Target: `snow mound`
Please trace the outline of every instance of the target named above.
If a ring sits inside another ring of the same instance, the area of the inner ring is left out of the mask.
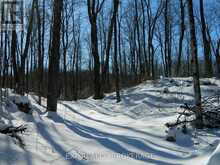
[[[11,101],[15,103],[16,104],[29,104],[30,103],[28,97],[26,96],[22,96],[14,94],[15,95],[10,96],[9,99]]]
[[[32,107],[33,109],[31,102],[31,100],[30,102],[27,96],[21,96],[16,94],[12,94],[8,99],[9,102],[11,102],[17,106],[17,110],[21,111],[28,114],[32,114]]]

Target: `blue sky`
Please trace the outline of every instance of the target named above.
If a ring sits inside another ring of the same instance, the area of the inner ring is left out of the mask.
[[[210,7],[215,8],[219,7],[218,6],[212,4],[217,4],[218,1],[219,5],[220,8],[220,5],[219,0],[204,0],[204,4],[206,17],[207,18],[206,20],[209,25],[211,25],[210,30],[211,30],[212,38],[215,39],[219,38],[218,34],[220,34],[219,31],[220,15],[218,16],[217,17],[217,13],[213,12],[216,10],[210,10]],[[76,17],[79,17],[76,15],[80,15],[82,25],[81,26],[81,30],[82,34],[81,35],[83,36],[82,40],[83,42],[85,38],[88,38],[88,34],[90,30],[90,24],[89,26],[87,11],[86,4],[85,4],[80,7],[77,7],[75,11]],[[202,51],[202,45],[200,31],[198,24],[198,21],[197,23],[197,36],[199,48],[199,53],[200,57],[203,52]],[[194,4],[196,19],[197,20],[199,20],[199,0],[193,0]],[[82,44],[83,48],[82,47],[83,54],[88,54],[87,44]],[[52,8],[51,5],[51,1],[46,1],[46,3],[50,6],[47,6],[47,7],[48,14],[52,14],[51,13],[50,9]],[[121,0],[123,8],[125,9],[124,6],[126,6],[129,1],[132,2],[134,1],[132,0]],[[112,1],[110,0],[106,0],[105,4],[105,8],[107,9],[111,7],[110,2]],[[27,8],[30,8],[30,4],[31,0],[24,0],[26,9]],[[153,7],[157,5],[157,0],[152,0],[152,5]],[[85,61],[89,61],[87,59],[88,56],[83,56],[85,57]],[[187,13],[186,12],[186,21],[188,17]],[[178,19],[178,16],[175,17]],[[49,36],[48,32],[47,35],[48,36]],[[47,47],[46,44],[45,47]],[[42,2],[41,0],[39,1]],[[172,0],[175,1],[177,0]],[[210,18],[211,16],[211,20]]]

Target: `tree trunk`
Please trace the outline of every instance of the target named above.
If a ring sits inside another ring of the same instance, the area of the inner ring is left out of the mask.
[[[17,59],[16,56],[17,42],[17,38],[16,29],[14,28],[12,32],[11,47],[12,64],[13,66],[13,72],[15,80],[15,90],[18,94],[19,93],[19,89],[20,79],[18,75]]]
[[[96,1],[92,0],[94,1],[87,0],[87,6],[89,18],[90,23],[91,27],[91,32],[90,32],[91,37],[92,53],[94,61],[94,97],[92,98],[97,99],[102,99],[104,96],[101,87],[100,70],[100,61],[98,47],[98,40],[97,33],[98,35],[97,24],[97,18],[98,14],[102,8],[103,5],[105,0],[103,0],[100,2],[96,4]]]
[[[180,74],[181,63],[182,53],[182,49],[184,36],[185,30],[185,20],[184,22],[185,16],[185,12],[184,7],[183,0],[180,0],[180,9],[181,17],[180,15],[181,19],[180,17],[181,21],[180,26],[180,31],[179,46],[178,55],[177,68],[176,73],[178,77]]]
[[[146,37],[145,26],[146,22],[145,18],[146,20],[145,15],[145,10],[144,3],[143,1],[145,0],[141,0],[141,4],[142,16],[143,21],[142,26],[143,44],[143,52],[144,56],[145,68],[144,72],[145,72],[147,78],[151,77],[150,76],[149,69],[147,68],[149,68],[148,64],[148,60],[146,46]]]
[[[120,91],[119,82],[120,84],[119,80],[120,82],[119,78],[119,74],[118,59],[117,60],[118,56],[117,54],[118,54],[117,44],[118,46],[117,37],[117,11],[116,14],[115,12],[116,16],[114,20],[114,60],[115,76],[115,80],[116,94],[117,102],[120,102],[121,101],[120,96]],[[119,0],[114,0],[114,8],[118,8],[119,2]]]
[[[172,73],[170,72],[172,72],[171,68],[172,70],[172,66],[171,49],[171,23],[170,16],[171,18],[170,9],[170,0],[165,0],[164,18],[165,22],[164,20],[165,30],[164,28],[165,34],[164,44],[165,50],[164,48],[165,64],[165,75],[166,77],[170,77]]]
[[[196,126],[198,128],[202,128],[203,124],[202,113],[201,114],[202,109],[201,104],[201,93],[199,77],[199,69],[198,62],[197,45],[196,34],[195,29],[195,25],[193,8],[193,4],[192,0],[188,0],[188,12],[189,16],[190,32],[191,54],[192,58],[191,61],[193,78],[195,101],[195,105],[196,105],[198,109],[197,108],[196,119],[197,117]]]
[[[60,39],[61,19],[62,5],[63,1],[61,0],[54,0],[53,9],[53,22],[52,37],[51,54],[50,52],[49,62],[48,81],[48,85],[47,104],[47,111],[52,111],[56,112],[57,110],[58,89],[58,79],[59,71],[60,49]]]
[[[98,48],[97,30],[97,26],[95,22],[92,22],[91,27],[91,35],[92,49],[92,53],[94,60],[94,99],[101,99],[103,98],[103,94],[101,88],[100,71],[100,62]]]
[[[42,55],[43,57],[42,52],[42,45],[41,43],[42,41],[41,36],[42,38],[41,31],[41,21],[39,9],[39,1],[37,0],[36,5],[37,18],[37,22],[38,28],[37,26],[38,34],[38,103],[41,105],[42,88],[43,78],[43,60]],[[44,19],[43,21],[45,21]]]
[[[11,56],[12,58],[13,72],[15,80],[15,91],[18,93],[20,93],[19,85],[20,83],[20,78],[18,74],[17,56],[16,53],[17,55],[16,51],[17,47],[17,39],[16,26],[17,25],[13,24],[12,34],[11,43]],[[14,14],[10,13],[10,16],[13,17],[13,15]],[[14,8],[14,5],[13,6]]]
[[[19,94],[20,94],[24,95],[25,83],[25,62],[28,55],[28,53],[30,42],[31,34],[33,27],[33,21],[34,9],[35,3],[36,3],[38,2],[33,0],[32,3],[32,8],[30,16],[29,21],[27,32],[25,46],[24,51],[21,56],[21,63],[20,70],[19,70],[21,78],[20,79],[19,89]]]
[[[137,58],[139,65],[139,69],[138,82],[141,82],[143,73],[145,71],[143,71],[144,69],[142,63],[142,58],[141,47],[140,34],[139,19],[138,7],[138,3],[137,0],[134,1],[135,5],[135,22],[137,37],[137,42],[138,46],[136,46],[137,48],[137,56],[138,60]]]
[[[216,54],[215,52],[216,60],[217,74],[217,76],[220,80],[220,51],[219,53],[220,47],[220,38],[217,43]]]
[[[204,13],[203,0],[200,0],[200,14],[202,30],[202,35],[203,41],[204,51],[205,73],[206,77],[212,77],[213,73],[212,65],[211,48],[210,41],[208,40],[206,26],[205,18]]]
[[[118,9],[119,3],[115,5],[118,5],[114,7],[112,15],[110,22],[110,25],[108,30],[107,43],[106,51],[105,55],[106,53],[106,58],[102,74],[102,79],[103,79],[102,83],[104,84],[105,87],[106,82],[107,74],[109,70],[109,60],[111,45],[112,42],[113,30],[115,22],[113,21],[115,21]]]

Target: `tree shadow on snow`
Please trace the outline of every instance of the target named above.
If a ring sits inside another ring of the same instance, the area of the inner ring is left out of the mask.
[[[67,151],[58,143],[56,141],[51,135],[47,129],[48,125],[43,123],[44,122],[35,122],[38,133],[50,144],[53,148],[61,157],[60,159],[65,159],[68,164],[71,165],[82,165],[86,164],[76,159],[70,158],[72,159],[66,159],[66,157],[68,153],[68,151]],[[50,161],[47,163],[52,163],[58,160],[56,159]],[[60,118],[59,122],[64,121],[62,120],[64,119]]]
[[[22,163],[27,165],[31,165],[33,164],[32,159],[32,157],[30,153],[24,149],[19,149],[22,151],[16,150],[11,146],[12,141],[11,137],[9,137],[5,135],[5,139],[1,142],[4,142],[5,144],[5,148],[2,148],[1,152],[0,153],[0,164],[9,165],[16,164],[18,162],[22,161]],[[16,145],[18,144],[13,144]]]
[[[132,137],[133,136],[118,135],[98,130],[95,128],[87,126],[74,122],[74,123],[69,121],[69,120],[64,119],[64,124],[71,130],[82,137],[95,140],[106,148],[111,150],[116,153],[124,155],[138,155],[138,154],[125,148],[121,145],[115,142],[117,141],[140,150],[144,153],[149,153],[156,156],[160,156],[165,158],[176,159],[185,159],[181,157],[171,153],[163,151],[163,149],[166,149],[170,151],[178,152],[183,154],[187,154],[183,152],[185,151],[176,150],[165,146],[162,146],[158,144],[144,138]],[[118,125],[99,120],[89,117],[75,110],[71,107],[65,104],[62,104],[72,111],[77,114],[85,118],[93,121],[111,126],[125,129],[139,133],[145,134],[145,136],[149,136],[157,138],[161,138],[158,140],[163,140],[163,137],[150,133],[125,126]],[[134,159],[148,163],[162,164],[166,165],[171,164],[159,160],[155,160],[152,158],[147,157],[143,157],[137,158],[131,157],[129,158]],[[152,145],[150,146],[144,143],[145,142],[149,143]],[[159,149],[154,149],[157,148],[161,148],[161,150]],[[151,146],[155,146],[155,148],[151,147]]]
[[[116,127],[129,130],[139,133],[146,135],[158,136],[156,137],[161,138],[161,136],[154,135],[150,133],[144,131],[138,130],[134,128],[126,126],[120,125],[115,124],[104,121],[97,119],[91,117],[83,114],[74,109],[70,106],[64,103],[61,104],[63,105],[70,110],[76,114],[80,115],[80,116],[85,118],[91,121],[93,121],[103,124],[114,127]]]
[[[94,128],[83,125],[78,123],[74,123],[67,120],[65,120],[65,123],[68,128],[69,129],[80,136],[85,138],[94,140],[105,147],[105,148],[109,149],[115,153],[127,156],[132,159],[134,159],[138,161],[142,161],[147,163],[151,163],[167,165],[172,165],[172,163],[168,163],[161,160],[156,160],[152,158],[148,154],[148,156],[141,155],[126,148],[125,148],[121,145],[115,142],[115,140],[122,142],[130,146],[137,148],[145,153],[152,154],[152,156],[157,155],[168,158],[175,159],[179,158],[179,157],[153,148],[148,146],[144,143],[134,138],[127,136],[120,135],[116,135],[100,131]]]

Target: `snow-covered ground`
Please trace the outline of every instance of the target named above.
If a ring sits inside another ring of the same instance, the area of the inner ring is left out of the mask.
[[[193,103],[193,90],[191,78],[176,78],[171,81],[167,79],[163,79],[156,81],[148,81],[132,88],[124,89],[121,93],[122,103],[115,103],[115,94],[108,94],[104,100],[96,101],[91,98],[75,102],[59,101],[57,115],[52,115],[52,118],[48,118],[45,110],[46,100],[43,100],[44,106],[38,106],[35,96],[29,96],[29,99],[33,106],[32,116],[18,111],[10,104],[3,104],[1,115],[1,121],[5,123],[17,125],[22,124],[27,124],[29,130],[22,136],[26,145],[25,149],[22,149],[12,141],[12,139],[4,135],[0,135],[0,164],[17,165],[37,165],[41,164],[70,165],[79,165],[83,164],[96,165],[129,165],[149,165],[147,164],[172,165],[183,164],[214,165],[219,164],[220,154],[220,130],[194,130],[188,135],[178,132],[176,142],[166,142],[165,123],[170,121],[174,121],[179,110],[179,106],[185,102],[189,103]],[[202,79],[202,96],[208,96],[220,92],[220,81],[214,79]],[[208,80],[211,84],[207,85]]]

